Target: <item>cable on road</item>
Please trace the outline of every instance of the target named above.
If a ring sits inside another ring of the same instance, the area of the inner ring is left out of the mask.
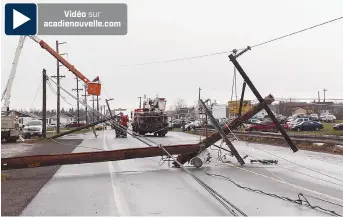
[[[206,172],[204,172],[208,175],[214,177],[219,177],[228,181],[232,183],[236,186],[240,188],[248,191],[257,193],[280,199],[286,201],[291,202],[296,204],[305,206],[315,210],[318,210],[326,212],[336,216],[341,216],[341,215],[332,210],[326,209],[320,206],[314,205],[311,204],[308,200],[302,193],[298,193],[298,199],[292,199],[288,197],[282,196],[272,193],[268,193],[264,191],[258,189],[254,189],[249,187],[243,186],[237,183],[228,177],[218,174],[213,174]]]
[[[261,46],[267,44],[298,34],[315,28],[334,22],[339,20],[343,18],[343,17],[339,17],[322,23],[311,26],[307,28],[284,35],[276,38],[272,39],[250,46],[252,48]],[[120,65],[125,67],[130,66],[139,66],[156,64],[167,63],[181,61],[185,60],[196,59],[211,56],[219,55],[223,54],[227,54],[230,52],[226,51],[223,51],[219,52],[211,53],[203,55],[193,56],[182,58],[168,60],[162,61],[158,61],[142,63],[138,64],[128,65]],[[243,49],[238,49],[237,51],[243,50],[246,48],[241,48]]]
[[[296,165],[303,168],[317,173],[328,177],[339,181],[343,182],[343,180],[340,179],[335,177],[321,172],[310,168],[294,162],[286,159],[277,155],[271,153],[265,150],[254,147],[251,148],[253,148],[266,153],[273,156],[288,162],[292,164]],[[237,141],[240,141],[245,142],[248,146],[248,143],[239,139],[230,128],[227,124],[229,122],[226,122],[225,125],[229,130],[230,132]]]
[[[270,177],[268,177],[259,173],[254,172],[252,171],[237,167],[232,165],[233,167],[246,171],[259,175],[263,177],[268,178],[274,181],[289,185],[289,186],[298,190],[301,191],[300,187],[301,188],[307,191],[316,193],[317,194],[324,196],[326,196],[335,200],[343,201],[339,199],[326,194],[317,192],[309,189],[303,188],[299,186],[292,184],[284,180],[271,171],[267,168],[267,170],[279,179],[281,180],[276,180]],[[293,172],[299,173],[313,178],[331,183],[334,184],[339,185],[341,185],[336,183],[316,177],[296,171],[276,165],[277,166],[282,168],[287,169]],[[343,207],[342,205],[317,197],[310,193],[308,193],[310,194],[305,196],[310,197],[311,197],[328,203],[339,206]],[[232,132],[230,128],[229,129],[235,138],[239,141],[241,141],[240,139],[236,137],[236,135]],[[247,142],[243,141],[244,142],[249,146],[249,145]],[[255,158],[250,155],[250,153],[249,152],[250,157]],[[224,162],[221,160],[223,163],[227,163],[228,162]]]

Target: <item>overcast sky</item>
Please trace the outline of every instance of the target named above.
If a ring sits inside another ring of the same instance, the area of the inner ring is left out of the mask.
[[[121,66],[149,62],[159,61],[231,50],[252,45],[335,18],[343,16],[343,0],[319,1],[312,0],[236,1],[231,0],[215,1],[156,1],[147,0],[145,1],[124,1],[128,6],[128,35],[122,36],[41,36],[50,45],[55,46],[55,40],[65,41],[69,44],[60,45],[60,53],[69,53],[68,60],[90,79],[98,75],[103,82],[102,100],[112,96],[111,107],[132,108],[137,107],[139,103],[137,97],[145,95],[153,97],[157,95],[167,98],[168,108],[177,98],[181,98],[191,105],[198,98],[198,87],[202,87],[202,96],[214,98],[221,103],[227,103],[231,96],[233,66],[225,54],[197,59],[141,66]],[[343,19],[333,23],[253,49],[239,58],[239,62],[260,92],[264,96],[271,93],[276,97],[305,97],[316,98],[318,90],[323,95],[323,88],[327,88],[327,98],[343,98]],[[43,67],[47,70],[48,75],[54,75],[56,71],[56,60],[29,38],[27,39],[21,55],[12,91],[11,108],[41,108],[42,94],[41,84]],[[2,57],[1,90],[3,91],[8,78],[18,40],[16,36],[5,36],[2,24]],[[69,91],[76,86],[75,76],[62,67],[60,73],[67,76],[60,83]],[[56,97],[49,89],[48,96],[48,109],[56,109]],[[242,80],[238,73],[238,97],[241,92]],[[247,99],[256,99],[249,89],[246,94]],[[62,100],[61,107],[72,107]],[[32,104],[38,87],[40,89],[32,106]],[[74,99],[66,97],[74,105]]]

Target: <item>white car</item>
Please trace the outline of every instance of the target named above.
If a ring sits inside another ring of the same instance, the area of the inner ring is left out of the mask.
[[[325,122],[330,122],[334,123],[336,121],[336,117],[333,115],[326,115],[322,117],[321,120]]]
[[[301,123],[305,121],[310,121],[310,118],[298,118],[293,121],[289,122],[287,122],[287,124],[289,129],[300,123]]]
[[[37,136],[41,137],[42,135],[42,121],[40,120],[36,120],[34,121],[28,122],[24,128],[23,129],[23,134],[24,138],[30,138],[32,136]]]

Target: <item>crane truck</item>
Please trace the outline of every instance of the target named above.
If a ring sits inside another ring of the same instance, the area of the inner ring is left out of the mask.
[[[1,141],[5,140],[7,141],[14,142],[20,137],[19,122],[18,118],[15,114],[15,112],[9,109],[11,93],[13,82],[15,77],[20,55],[25,41],[26,37],[28,37],[38,44],[49,53],[54,57],[70,71],[84,82],[87,84],[88,95],[95,95],[99,96],[101,92],[101,84],[98,78],[96,82],[91,81],[86,77],[77,69],[65,59],[45,42],[36,36],[20,36],[13,63],[11,68],[10,75],[4,90],[1,101],[4,101],[3,105],[1,109]]]
[[[152,133],[156,136],[165,136],[168,131],[168,118],[165,112],[166,102],[165,98],[156,97],[155,99],[148,98],[143,101],[143,108],[135,109],[133,115],[133,120],[132,127],[133,131],[141,135],[144,135],[148,133]]]

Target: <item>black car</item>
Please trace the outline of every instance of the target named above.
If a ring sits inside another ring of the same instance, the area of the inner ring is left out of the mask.
[[[334,124],[333,129],[338,130],[343,130],[343,123],[339,123],[335,125]]]
[[[319,123],[320,122],[310,121],[306,121],[302,122],[298,124],[293,126],[291,129],[297,131],[310,131],[323,129],[323,124]]]

